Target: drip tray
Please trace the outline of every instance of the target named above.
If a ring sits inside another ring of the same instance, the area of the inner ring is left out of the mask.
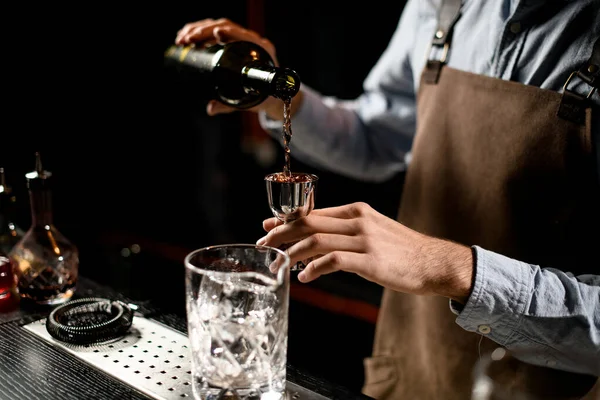
[[[27,330],[51,344],[82,360],[88,364],[106,373],[152,398],[162,400],[169,400],[186,398],[193,399],[192,386],[191,359],[189,340],[187,336],[157,321],[136,315],[127,334],[115,340],[100,344],[76,345],[56,340],[47,331],[45,318],[22,326]],[[326,397],[287,381],[288,400],[327,400]]]

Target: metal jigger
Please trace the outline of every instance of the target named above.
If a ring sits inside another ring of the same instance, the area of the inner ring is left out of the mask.
[[[296,172],[286,175],[282,172],[268,174],[265,179],[269,205],[274,216],[284,223],[288,223],[309,214],[314,208],[314,200],[316,185],[319,178],[315,174],[301,173]],[[305,268],[305,263],[301,261],[291,267],[291,271],[298,271]],[[282,250],[288,247],[292,244],[288,244],[281,247]]]

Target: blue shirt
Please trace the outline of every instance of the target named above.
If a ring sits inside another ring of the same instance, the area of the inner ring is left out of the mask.
[[[306,163],[364,181],[382,182],[405,168],[410,161],[410,151],[415,130],[417,93],[420,77],[437,23],[439,0],[408,0],[390,43],[364,82],[364,93],[355,100],[342,100],[324,96],[303,84],[304,99],[292,120],[293,134],[291,153]],[[476,255],[476,275],[472,294],[462,310],[451,307],[457,315],[456,322],[465,330],[479,333],[510,349],[530,349],[535,354],[528,361],[570,371],[600,375],[600,275],[573,276],[567,264],[562,271],[524,263],[473,245]],[[466,0],[455,28],[447,64],[457,69],[561,92],[567,77],[590,57],[594,42],[600,35],[600,0],[594,0],[485,0]],[[259,113],[261,123],[276,139],[281,136],[281,121],[273,121]],[[592,131],[600,151],[600,116],[595,106]],[[591,87],[577,80],[569,89],[587,95]],[[596,265],[586,266],[588,270],[600,270],[600,258]],[[598,93],[591,97],[596,105],[600,104]],[[556,332],[564,333],[559,341]]]

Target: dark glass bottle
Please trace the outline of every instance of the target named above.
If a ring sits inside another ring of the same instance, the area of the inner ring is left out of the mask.
[[[247,41],[235,41],[223,45],[217,44],[201,48],[193,45],[185,46],[170,46],[165,53],[165,59],[168,65],[175,65],[179,70],[190,71],[194,74],[201,75],[201,81],[206,83],[211,91],[210,96],[230,106],[240,109],[245,109],[258,105],[270,96],[285,100],[293,98],[299,90],[301,82],[297,73],[293,69],[275,66],[273,60],[267,51],[258,45]]]
[[[52,189],[52,173],[43,169],[39,153],[36,153],[36,167],[34,171],[26,174],[30,202],[31,218],[31,226],[20,241],[14,246],[9,255],[17,263],[16,271],[19,295],[24,300],[31,300],[38,304],[53,305],[62,303],[70,299],[74,292],[78,275],[79,255],[77,247],[66,238],[53,224]]]

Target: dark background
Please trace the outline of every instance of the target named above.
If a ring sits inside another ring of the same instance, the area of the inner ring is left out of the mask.
[[[163,53],[184,23],[206,18],[226,17],[243,25],[264,21],[264,33],[277,47],[280,64],[297,70],[304,83],[325,94],[351,99],[361,92],[363,80],[385,47],[398,21],[404,2],[370,1],[368,7],[322,7],[322,2],[312,1],[293,3],[268,0],[209,3],[205,2],[158,2],[153,5],[86,3],[82,6],[19,5],[3,11],[4,74],[3,85],[3,126],[0,147],[0,166],[5,168],[9,184],[18,196],[18,223],[27,230],[30,218],[24,174],[34,168],[35,152],[40,151],[45,169],[54,173],[54,220],[56,227],[80,249],[80,273],[117,288],[136,299],[148,299],[183,314],[183,255],[192,248],[229,242],[254,242],[263,235],[262,220],[270,216],[262,177],[283,167],[283,153],[276,141],[277,160],[263,166],[247,147],[248,119],[241,113],[210,118],[205,115],[205,104],[190,82],[163,68]],[[342,315],[296,296],[290,307],[289,363],[359,391],[362,384],[362,359],[370,353],[375,323],[358,316]],[[363,200],[386,215],[395,216],[401,191],[402,176],[377,184],[360,182],[308,166],[293,157],[292,170],[314,172],[320,176],[316,202],[319,208]],[[378,306],[380,287],[344,273],[337,273],[308,285],[334,295]],[[142,251],[125,257],[121,249],[139,245]]]

